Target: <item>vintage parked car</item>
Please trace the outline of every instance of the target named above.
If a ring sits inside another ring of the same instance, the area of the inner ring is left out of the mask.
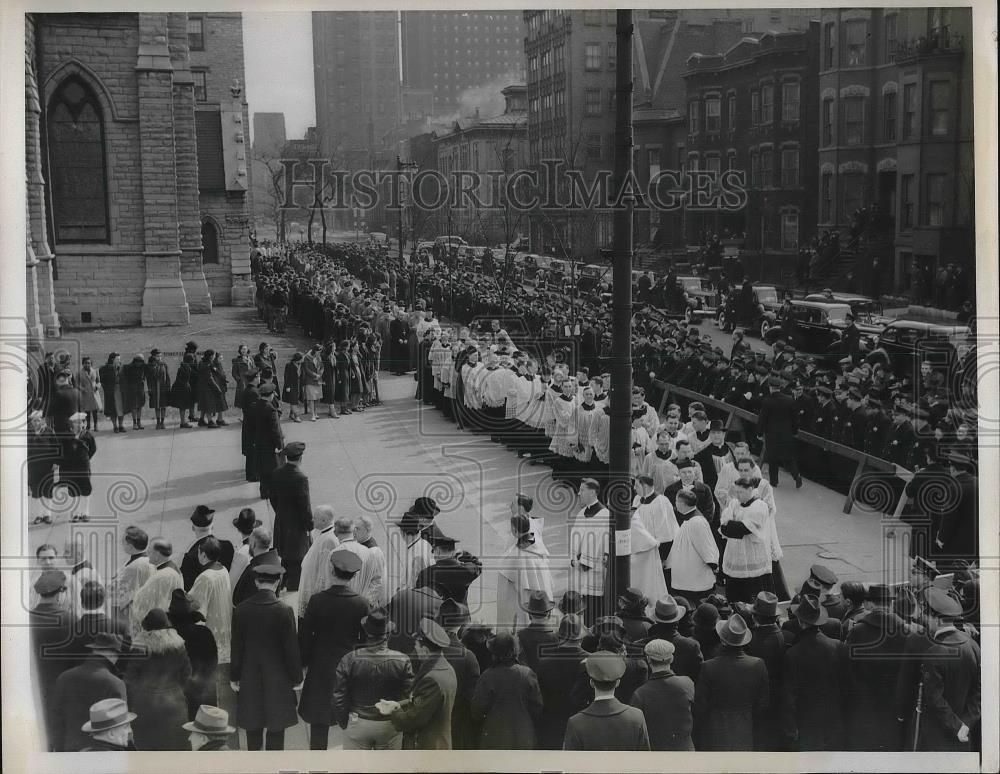
[[[744,323],[748,333],[759,332],[762,339],[773,324],[782,303],[777,286],[757,283],[753,284],[753,309],[751,318]],[[723,330],[730,331],[740,322],[739,317],[738,303],[741,290],[737,287],[727,297],[725,303],[720,305],[717,321],[719,327]]]
[[[682,286],[685,296],[686,308],[683,316],[690,322],[699,322],[706,317],[714,317],[718,314],[719,302],[719,294],[708,278],[691,275],[677,276],[677,282]]]
[[[843,342],[843,332],[848,326],[847,316],[851,313],[851,308],[848,304],[798,300],[793,300],[790,307],[795,323],[791,344],[796,348],[797,352],[814,356],[825,361],[839,360],[847,352]],[[763,332],[762,339],[771,346],[778,340],[787,340],[788,336],[781,326],[780,319]]]
[[[884,316],[882,304],[875,299],[857,294],[834,292],[826,293],[813,293],[806,296],[804,300],[833,303],[847,303],[851,308],[856,322],[859,326],[863,324],[877,326],[881,328],[892,322],[895,318]]]
[[[909,374],[915,381],[919,378],[920,364],[925,360],[931,361],[936,371],[948,376],[975,349],[976,336],[969,327],[962,325],[946,325],[910,320],[896,320],[885,326],[877,338],[876,347],[866,356],[869,362],[882,362],[888,365],[899,375]]]

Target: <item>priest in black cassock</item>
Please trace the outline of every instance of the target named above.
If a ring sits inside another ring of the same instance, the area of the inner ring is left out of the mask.
[[[482,567],[480,560],[468,552],[456,553],[457,539],[444,535],[436,524],[432,524],[425,532],[425,538],[431,544],[435,563],[421,571],[414,584],[415,589],[430,588],[440,595],[442,599],[452,599],[463,604],[467,604],[468,587],[481,575]]]
[[[710,490],[714,492],[722,466],[730,460],[735,466],[735,458],[730,447],[726,442],[726,432],[722,420],[712,420],[709,427],[709,444],[696,454],[694,459],[701,467],[704,483]]]

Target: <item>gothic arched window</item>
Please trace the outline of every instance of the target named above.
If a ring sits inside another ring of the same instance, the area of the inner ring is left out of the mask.
[[[57,243],[76,242],[109,242],[109,227],[104,129],[100,105],[92,90],[80,78],[72,76],[65,80],[51,98],[47,116],[48,179],[54,236]]]
[[[206,220],[202,222],[201,230],[203,250],[202,259],[203,264],[219,264],[219,251],[218,230],[215,224],[210,220]]]

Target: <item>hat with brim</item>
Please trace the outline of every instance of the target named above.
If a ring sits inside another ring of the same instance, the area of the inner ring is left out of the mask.
[[[752,613],[758,616],[768,618],[775,618],[778,614],[778,599],[776,595],[770,592],[764,591],[760,591],[755,599],[752,608]]]
[[[254,573],[258,579],[266,581],[277,580],[281,578],[285,573],[285,569],[279,564],[261,564],[252,568]]]
[[[803,595],[800,600],[799,604],[790,607],[790,612],[798,619],[800,623],[817,626],[828,620],[829,616],[825,608],[819,602],[818,598],[813,595]]]
[[[91,734],[98,733],[130,723],[138,717],[136,713],[130,712],[124,699],[110,698],[92,704],[89,711],[90,719],[82,725],[81,730],[86,733]]]
[[[414,504],[405,512],[419,517],[432,518],[440,513],[440,509],[433,498],[427,497],[419,497],[415,499]]]
[[[563,595],[560,601],[559,608],[564,616],[571,615],[579,615],[583,613],[585,608],[585,603],[580,592],[573,590],[567,590]]]
[[[450,639],[446,631],[436,622],[429,618],[422,618],[419,624],[419,638],[440,648],[444,648],[450,646]]]
[[[752,634],[743,617],[736,612],[724,620],[718,621],[715,626],[716,631],[721,641],[729,646],[740,647],[745,646],[752,638]]]
[[[674,623],[680,620],[686,613],[686,608],[678,604],[675,598],[669,594],[656,601],[653,611],[653,620],[662,623]]]
[[[383,639],[395,630],[395,624],[388,616],[387,611],[383,608],[376,608],[369,613],[362,621],[362,628],[369,639]]]
[[[198,505],[190,517],[190,520],[193,526],[201,528],[209,526],[213,523],[213,515],[215,510],[205,505]]]
[[[222,736],[234,733],[236,729],[228,724],[229,717],[228,712],[220,708],[208,705],[201,705],[198,709],[194,720],[183,724],[182,728],[189,732],[194,732],[209,736]]]
[[[232,520],[232,523],[235,528],[242,533],[248,533],[258,527],[262,526],[262,521],[251,514],[244,516],[241,514]]]
[[[525,609],[528,614],[534,614],[543,615],[550,612],[554,607],[554,603],[548,596],[545,591],[537,590],[532,592],[526,604]]]

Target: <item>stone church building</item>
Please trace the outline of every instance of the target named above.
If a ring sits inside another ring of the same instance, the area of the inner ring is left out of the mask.
[[[138,325],[162,326],[187,324],[191,314],[211,313],[213,305],[250,305],[254,294],[250,279],[248,121],[243,58],[242,21],[240,13],[29,13],[25,18],[26,171],[27,175],[27,299],[29,339],[38,344],[65,329]]]

